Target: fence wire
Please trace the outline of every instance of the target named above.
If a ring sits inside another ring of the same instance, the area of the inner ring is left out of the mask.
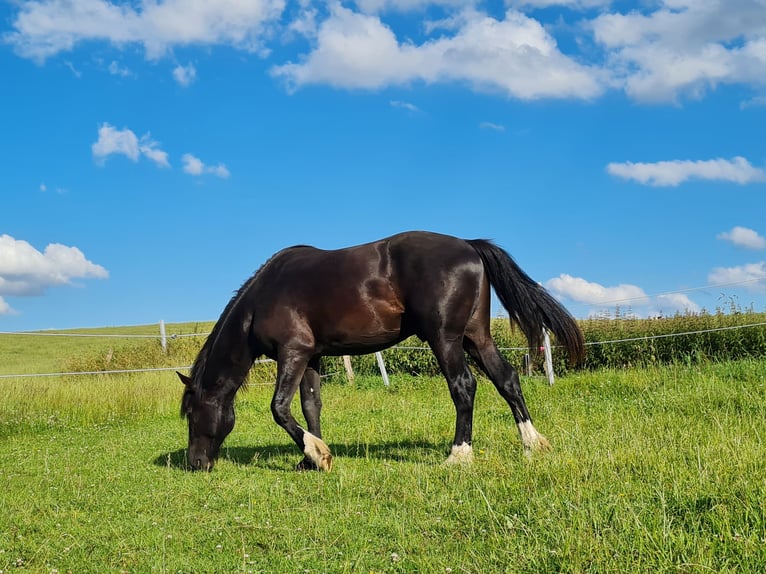
[[[63,376],[76,376],[122,374],[188,370],[192,366],[187,366],[95,371],[80,371],[49,373],[10,374],[0,374],[0,379],[27,378],[37,378]],[[585,342],[586,346],[595,346],[642,341],[674,337],[678,337],[766,326],[766,321],[748,324],[706,329],[677,333],[671,333],[602,341]],[[50,333],[40,332],[0,332],[0,335],[25,336],[46,336],[108,338],[143,338],[160,339],[159,335],[108,334]],[[429,350],[429,346],[401,346],[397,345],[383,351],[384,352],[395,350]],[[168,339],[187,337],[209,336],[209,332],[188,334],[167,335]],[[516,350],[526,350],[528,347],[499,347],[498,349],[503,351]],[[270,359],[255,360],[253,364],[274,362]],[[553,349],[561,346],[553,345]]]

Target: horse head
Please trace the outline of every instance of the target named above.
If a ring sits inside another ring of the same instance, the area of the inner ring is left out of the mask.
[[[187,418],[189,433],[187,457],[192,470],[212,470],[219,453],[221,445],[225,439],[234,427],[235,419],[233,400],[227,398],[217,389],[207,389],[194,385],[193,379],[180,373],[176,373],[185,387],[180,415]]]

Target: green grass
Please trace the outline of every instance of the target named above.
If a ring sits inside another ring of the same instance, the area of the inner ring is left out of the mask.
[[[443,380],[395,377],[389,390],[376,378],[361,378],[355,387],[334,383],[324,386],[323,432],[337,459],[331,474],[293,472],[300,455],[285,433],[272,422],[269,412],[270,386],[254,385],[237,397],[237,425],[225,445],[222,459],[210,475],[184,470],[185,424],[177,415],[181,386],[172,373],[0,381],[0,572],[42,572],[602,572],[763,572],[766,562],[766,362],[751,360],[724,364],[571,374],[550,387],[540,379],[524,379],[525,395],[538,427],[553,442],[553,452],[525,459],[510,411],[487,381],[480,381],[475,420],[475,464],[466,468],[442,467],[453,434],[454,412]]]
[[[153,359],[146,354],[156,347],[156,357],[160,356],[159,325],[144,325],[142,326],[110,327],[91,329],[78,329],[59,331],[45,331],[32,334],[0,334],[0,375],[11,374],[50,373],[127,367],[132,357],[137,366],[147,366],[147,360]],[[169,347],[178,346],[200,348],[205,336],[173,339],[172,335],[206,333],[212,329],[212,323],[182,323],[166,325]],[[136,336],[152,335],[155,339],[120,337],[121,335]],[[191,360],[188,355],[183,360]]]

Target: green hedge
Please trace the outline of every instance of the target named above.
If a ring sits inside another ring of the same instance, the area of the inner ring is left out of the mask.
[[[766,358],[766,313],[743,312],[730,314],[718,312],[680,315],[668,318],[650,319],[621,318],[615,319],[589,319],[579,321],[585,337],[587,348],[586,360],[580,367],[589,370],[680,363],[687,365],[747,358]],[[438,366],[431,352],[423,342],[413,336],[394,348],[383,351],[387,371],[392,374],[425,375],[440,375]],[[518,328],[511,328],[508,319],[492,319],[491,329],[494,340],[504,356],[517,368],[521,368],[526,352],[526,339]],[[352,357],[352,363],[355,373],[365,375],[379,375],[374,355]],[[552,340],[554,369],[556,373],[566,373],[570,368],[566,354],[562,348],[556,347],[556,339]],[[329,358],[325,360],[325,371],[331,373],[341,372],[343,368],[339,359]],[[542,373],[542,352],[532,353],[533,371]]]

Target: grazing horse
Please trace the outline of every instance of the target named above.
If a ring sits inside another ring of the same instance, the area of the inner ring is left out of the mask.
[[[200,351],[188,376],[178,373],[185,386],[181,409],[189,424],[188,460],[192,469],[212,469],[222,443],[235,425],[234,398],[255,360],[263,355],[277,361],[277,378],[271,406],[274,421],[286,431],[305,456],[297,469],[331,470],[332,454],[321,438],[319,361],[322,356],[367,354],[385,349],[414,334],[429,344],[446,379],[456,410],[456,428],[448,463],[472,461],[472,425],[476,381],[466,362],[466,351],[491,380],[512,411],[526,452],[550,448],[547,440],[534,428],[522,394],[518,373],[500,354],[490,334],[490,286],[494,289],[511,320],[522,329],[531,347],[538,347],[546,327],[567,350],[573,363],[584,357],[584,338],[577,324],[564,307],[522,270],[505,251],[488,240],[466,240],[430,232],[412,231],[358,246],[329,251],[307,246],[293,246],[275,254],[245,282],[229,302]],[[307,429],[299,425],[289,409],[298,388]]]

